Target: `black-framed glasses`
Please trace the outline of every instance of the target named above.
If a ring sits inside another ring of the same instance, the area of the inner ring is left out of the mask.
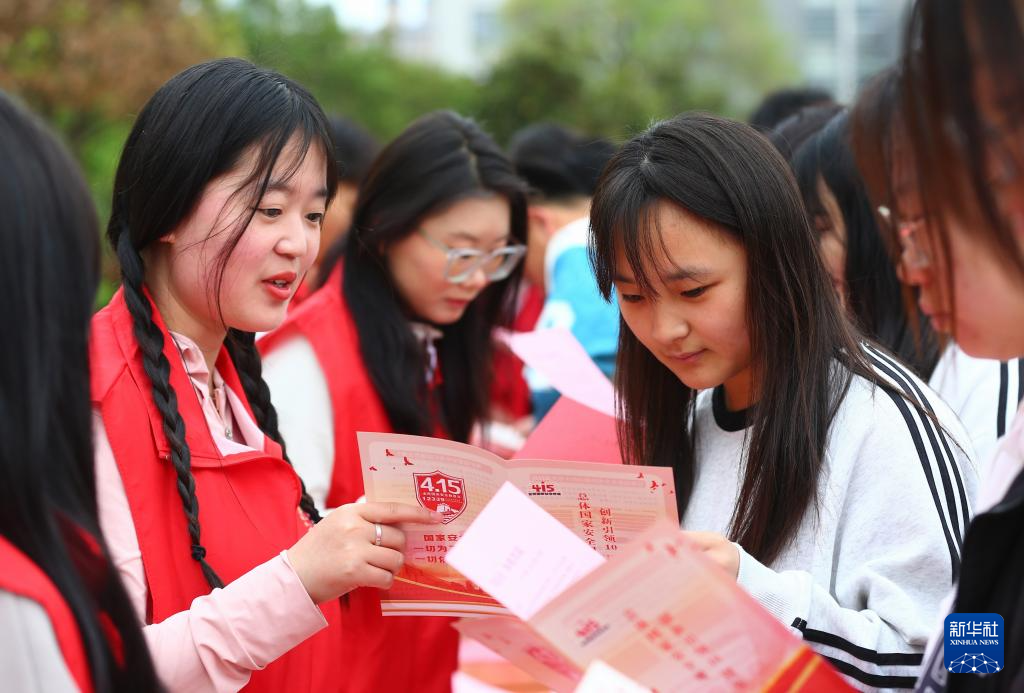
[[[450,282],[458,284],[466,281],[477,271],[482,269],[489,282],[500,281],[508,277],[525,255],[527,249],[525,245],[507,245],[489,252],[473,248],[453,248],[433,238],[421,229],[417,229],[418,233],[434,247],[445,252],[447,256],[447,262],[445,270],[445,278]]]

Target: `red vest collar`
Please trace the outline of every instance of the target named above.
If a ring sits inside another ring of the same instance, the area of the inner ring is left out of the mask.
[[[269,454],[276,457],[282,457],[281,447],[274,441],[265,435],[263,452],[242,453],[224,456],[216,445],[205,419],[201,404],[168,329],[156,305],[146,289],[145,294],[152,307],[154,322],[162,333],[164,344],[163,353],[170,366],[169,381],[176,394],[178,409],[185,423],[186,438],[192,457],[192,466],[218,466],[243,462],[251,458]],[[146,390],[152,386],[143,364],[143,355],[134,334],[134,325],[121,288],[116,292],[107,308],[111,313],[113,330],[121,353],[133,379],[138,383],[146,383]],[[256,420],[236,369],[226,347],[222,346],[215,365],[225,384],[237,394],[251,419]],[[172,450],[163,429],[163,419],[156,405],[147,407],[158,455],[168,459]]]

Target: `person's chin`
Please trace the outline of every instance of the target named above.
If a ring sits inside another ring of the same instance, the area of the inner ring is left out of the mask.
[[[461,305],[446,301],[442,304],[434,309],[429,317],[430,321],[438,325],[449,325],[458,321],[462,318],[469,304]]]
[[[263,333],[272,331],[281,325],[287,316],[287,306],[279,309],[262,311],[258,314],[247,315],[233,322],[231,326],[235,329],[245,332]]]
[[[693,390],[702,390],[712,388],[722,383],[724,379],[716,376],[710,369],[699,367],[690,367],[674,364],[670,369],[679,381],[685,386]]]

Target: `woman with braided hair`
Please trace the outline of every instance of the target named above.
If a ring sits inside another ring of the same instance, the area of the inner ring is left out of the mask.
[[[288,302],[317,253],[320,225],[337,178],[325,116],[308,92],[285,77],[238,59],[222,59],[190,67],[162,86],[141,111],[125,146],[117,173],[108,237],[120,261],[123,286],[93,320],[90,342],[97,479],[100,519],[111,553],[132,598],[162,680],[172,690],[336,691],[347,675],[340,649],[340,596],[359,586],[388,587],[401,564],[404,536],[395,523],[433,523],[432,515],[416,507],[371,504],[343,507],[322,522],[284,451],[254,345],[254,332],[270,330],[284,319]]]

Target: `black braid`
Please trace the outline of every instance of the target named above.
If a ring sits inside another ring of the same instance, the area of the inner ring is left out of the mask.
[[[271,400],[269,388],[262,376],[262,362],[256,346],[254,333],[230,329],[226,343],[228,350],[237,371],[250,406],[262,431],[281,446],[284,459],[290,463],[285,450],[285,443],[279,431],[278,417]],[[300,477],[301,494],[300,506],[313,523],[320,522],[321,516]]]
[[[142,352],[144,369],[151,382],[153,399],[162,417],[163,431],[171,447],[171,460],[177,475],[177,485],[187,520],[192,556],[200,565],[204,576],[211,588],[223,587],[224,583],[205,559],[206,551],[201,542],[198,502],[195,491],[195,482],[191,470],[190,451],[185,438],[185,423],[179,412],[176,393],[170,382],[170,364],[163,352],[164,344],[163,334],[153,319],[152,306],[143,291],[144,266],[141,257],[132,244],[127,229],[123,229],[117,241],[117,253],[121,266],[125,300],[133,320],[134,334]]]

